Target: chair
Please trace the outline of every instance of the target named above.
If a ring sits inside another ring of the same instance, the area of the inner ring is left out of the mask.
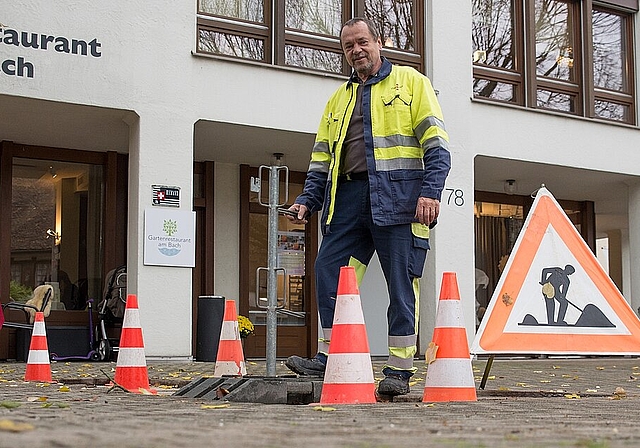
[[[2,304],[2,311],[0,314],[0,327],[32,329],[36,311],[37,312],[43,312],[46,316],[51,307],[51,298],[53,291],[53,287],[50,285],[41,285],[34,290],[32,298],[26,303],[22,303],[14,301]],[[12,309],[24,311],[25,316],[25,323],[6,321],[4,315],[6,309]]]

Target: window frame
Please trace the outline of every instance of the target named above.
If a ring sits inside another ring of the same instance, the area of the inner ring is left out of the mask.
[[[227,17],[201,11],[199,0],[196,6],[196,20],[195,53],[239,61],[271,65],[280,68],[307,70],[312,72],[342,76],[350,76],[351,70],[344,57],[338,36],[325,35],[286,27],[285,8],[285,0],[264,0],[264,21],[260,23],[236,18]],[[200,34],[201,30],[261,40],[264,44],[264,58],[254,59],[237,56],[212,53],[202,50],[200,44]],[[383,48],[382,54],[392,62],[413,67],[424,73],[425,66],[424,43],[424,4],[418,0],[413,0],[414,28],[414,51],[408,51],[392,48]],[[291,45],[319,51],[326,51],[339,54],[341,59],[341,73],[286,64],[286,47]],[[342,23],[350,18],[364,15],[365,0],[341,0],[342,10]]]
[[[513,97],[510,101],[496,98],[483,97],[474,93],[473,98],[476,100],[507,104],[528,108],[636,126],[636,103],[634,61],[634,28],[633,13],[637,11],[637,0],[612,1],[576,0],[559,0],[569,4],[573,15],[573,24],[571,30],[575,47],[573,58],[575,81],[569,81],[538,76],[536,72],[536,33],[534,20],[529,18],[535,17],[535,0],[510,0],[513,9],[512,18],[512,39],[514,63],[514,69],[504,69],[473,61],[473,78],[491,82],[506,83],[513,86]],[[622,44],[625,89],[618,91],[603,89],[594,85],[593,55],[593,29],[592,19],[594,10],[619,15],[622,19],[624,40]],[[571,96],[575,104],[575,110],[571,111],[540,107],[537,102],[537,96],[540,89]],[[626,108],[625,117],[621,120],[597,116],[595,107],[596,101],[612,102]]]

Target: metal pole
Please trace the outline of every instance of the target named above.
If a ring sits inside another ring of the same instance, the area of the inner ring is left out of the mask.
[[[277,329],[277,250],[278,216],[279,188],[279,166],[271,165],[269,173],[268,238],[268,268],[267,291],[266,334],[266,377],[276,377],[276,351]]]

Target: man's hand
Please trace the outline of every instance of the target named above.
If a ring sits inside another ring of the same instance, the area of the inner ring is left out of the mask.
[[[301,204],[293,204],[288,210],[294,211],[298,213],[297,218],[289,215],[285,215],[287,219],[291,222],[295,224],[305,224],[309,221],[307,221],[308,210],[306,206]]]
[[[422,224],[427,226],[437,219],[439,214],[439,210],[440,204],[438,200],[430,198],[423,197],[419,197],[417,202],[415,218]]]

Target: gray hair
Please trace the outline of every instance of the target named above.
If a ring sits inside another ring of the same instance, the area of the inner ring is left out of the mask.
[[[346,27],[350,27],[353,26],[359,22],[362,22],[366,24],[368,28],[370,33],[375,40],[381,38],[380,34],[376,28],[375,24],[369,19],[362,17],[354,17],[343,24],[341,31]]]

